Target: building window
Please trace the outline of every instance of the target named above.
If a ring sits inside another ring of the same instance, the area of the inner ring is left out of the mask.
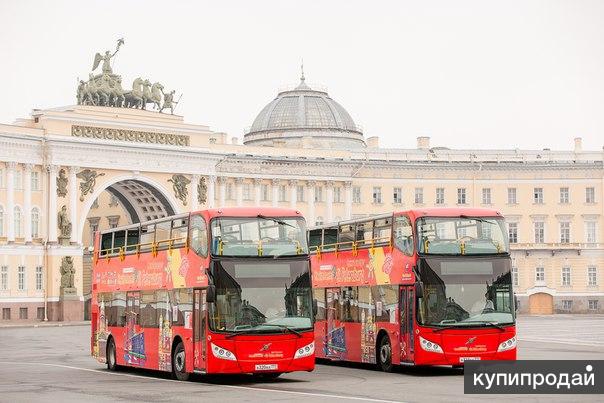
[[[303,202],[305,201],[304,192],[304,186],[300,185],[298,185],[297,188],[297,192],[296,196],[297,198],[297,202]]]
[[[19,319],[28,319],[28,308],[26,307],[21,307],[19,310]]]
[[[19,170],[15,170],[14,173],[14,189],[17,190],[22,190],[23,188],[22,172]]]
[[[570,286],[571,284],[571,270],[569,267],[566,267],[562,268],[562,285],[565,286]]]
[[[39,238],[39,211],[37,208],[33,208],[31,214],[31,234],[32,238]]]
[[[279,202],[286,202],[287,200],[287,187],[284,185],[280,185],[279,188],[279,192],[278,194],[279,198]]]
[[[373,199],[373,203],[376,204],[381,204],[382,202],[381,187],[373,187],[373,195],[372,193]]]
[[[37,266],[36,269],[36,290],[39,291],[43,290],[43,271],[41,266]]]
[[[534,239],[535,243],[544,243],[544,238],[545,240],[544,233],[545,229],[544,226],[544,222],[534,222]]]
[[[585,221],[586,235],[586,242],[589,243],[595,243],[597,242],[596,237],[596,222],[594,221],[587,221],[586,223]]]
[[[534,188],[533,199],[533,203],[536,204],[543,204],[544,202],[543,192],[543,188],[539,187],[535,187],[537,188]]]
[[[119,201],[117,197],[113,194],[110,195],[109,207],[115,207],[119,206]],[[147,201],[148,203],[148,200],[144,200]]]
[[[269,188],[267,184],[262,184],[261,187],[261,200],[264,201],[269,201],[270,199],[270,195]]]
[[[2,206],[0,206],[0,237],[4,236],[4,210]]]
[[[316,186],[315,189],[315,196],[314,201],[317,202],[322,202],[323,200],[323,194],[322,190],[323,190],[322,186]]]
[[[37,319],[40,320],[44,320],[45,316],[45,312],[44,307],[37,307]]]
[[[226,183],[225,187],[226,199],[227,200],[232,200],[233,198],[233,188],[232,183]]]
[[[570,243],[570,222],[561,222],[560,225],[560,243]]]
[[[0,269],[0,290],[3,291],[7,291],[8,289],[8,266],[1,266]]]
[[[572,300],[563,300],[562,303],[562,309],[566,311],[571,311],[572,309]]]
[[[588,203],[595,203],[595,188],[593,187],[587,187],[586,189],[585,198],[585,202]]]
[[[560,190],[560,204],[568,204],[569,202],[569,188],[567,187],[561,187]]]
[[[11,309],[9,308],[3,308],[2,311],[2,319],[5,320],[10,320],[11,318]]]
[[[518,223],[514,222],[512,223],[508,223],[508,229],[509,243],[517,243],[518,241]]]
[[[107,217],[109,228],[117,228],[119,224],[119,222],[120,216],[109,216]]]
[[[352,189],[352,195],[353,203],[361,203],[361,188],[358,186],[354,186]]]
[[[457,204],[464,205],[466,204],[466,189],[464,188],[458,188],[457,191]]]
[[[243,196],[243,200],[251,200],[251,187],[249,183],[244,183],[243,186],[242,190]]]
[[[393,203],[396,204],[401,204],[402,202],[402,189],[399,187],[394,187],[393,190]]]
[[[19,266],[18,269],[18,290],[21,291],[25,290],[26,284],[25,271],[25,267],[23,266]]]
[[[22,237],[22,225],[21,221],[22,215],[21,210],[18,206],[14,206],[14,235],[17,239],[18,238]]]
[[[508,188],[507,191],[507,203],[510,204],[517,204],[517,189],[515,188]]]
[[[36,191],[40,190],[40,173],[37,171],[32,171],[31,174],[31,189],[32,191]]]
[[[444,204],[445,202],[445,189],[443,188],[436,188],[436,193],[435,204]]]
[[[424,203],[423,194],[423,188],[415,188],[414,199],[415,204],[422,204]]]
[[[535,279],[536,283],[543,283],[545,280],[545,275],[544,268],[542,267],[537,267],[535,270]]]
[[[588,285],[591,286],[597,286],[597,269],[595,266],[591,266],[589,267],[588,268]]]
[[[491,204],[491,189],[489,188],[483,188],[482,191],[482,204],[489,205]]]
[[[588,303],[588,309],[594,311],[598,310],[598,300],[589,300]]]
[[[518,274],[518,269],[515,264],[515,261],[514,264],[512,266],[512,279],[514,287],[519,285]]]
[[[315,224],[317,226],[323,225],[323,218],[320,216],[319,215],[316,219]]]
[[[341,187],[337,187],[337,186],[333,188],[334,199],[334,203],[335,202],[339,203],[342,202],[341,193]]]

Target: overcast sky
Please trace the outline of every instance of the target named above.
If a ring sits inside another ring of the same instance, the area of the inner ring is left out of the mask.
[[[115,48],[117,38],[124,37],[125,43],[116,57],[113,71],[122,75],[126,89],[138,75],[184,94],[177,110],[187,122],[203,124],[241,138],[245,127],[250,126],[258,112],[275,97],[279,87],[298,82],[303,57],[307,82],[327,86],[330,96],[343,105],[368,136],[380,136],[382,146],[414,148],[416,136],[429,135],[434,146],[489,148],[571,149],[574,136],[582,136],[585,149],[601,150],[604,143],[604,1],[483,1],[282,1],[57,1],[1,1],[0,6],[0,74],[2,85],[0,123],[10,123],[34,109],[75,104],[76,79],[88,77],[95,53]]]

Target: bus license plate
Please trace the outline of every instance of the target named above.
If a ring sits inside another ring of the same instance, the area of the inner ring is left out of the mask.
[[[255,366],[255,370],[260,371],[264,371],[277,370],[278,368],[278,364],[256,364]]]
[[[463,363],[465,361],[476,361],[481,360],[481,357],[461,357],[460,356],[459,361]]]

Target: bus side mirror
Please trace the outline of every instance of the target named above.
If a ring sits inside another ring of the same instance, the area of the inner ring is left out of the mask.
[[[215,285],[208,285],[208,287],[206,293],[206,302],[211,303],[215,302],[216,300],[216,289]]]
[[[421,298],[423,298],[424,294],[423,289],[423,283],[420,281],[416,281],[415,286],[416,297]]]

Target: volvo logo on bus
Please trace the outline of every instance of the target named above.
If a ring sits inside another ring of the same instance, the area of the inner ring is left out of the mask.
[[[272,343],[268,343],[264,345],[263,345],[261,349],[260,348],[260,352],[262,352],[267,351],[270,347]]]
[[[465,345],[468,346],[473,343],[476,339],[476,337],[471,337],[466,341]]]

